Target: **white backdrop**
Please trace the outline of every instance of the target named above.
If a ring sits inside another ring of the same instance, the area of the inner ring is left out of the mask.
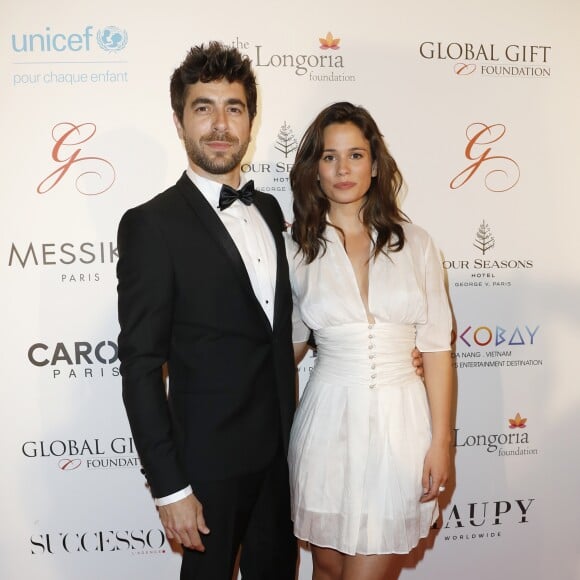
[[[580,4],[575,0],[524,0],[477,2],[305,2],[195,3],[171,0],[145,8],[113,1],[61,3],[21,0],[0,7],[2,106],[0,111],[2,176],[0,247],[2,291],[0,450],[5,466],[2,481],[0,576],[4,579],[83,580],[178,578],[179,558],[166,541],[142,477],[121,402],[116,345],[116,229],[121,213],[174,183],[186,165],[171,119],[168,79],[191,45],[218,38],[252,57],[259,80],[260,111],[245,169],[262,189],[274,193],[292,220],[288,174],[301,133],[321,108],[339,99],[366,106],[378,121],[409,185],[403,210],[431,233],[442,250],[456,322],[457,408],[455,477],[443,499],[441,523],[426,543],[403,563],[400,579],[459,578],[580,578],[577,491],[580,487],[578,459],[580,390],[575,379],[580,327],[580,271],[576,230],[580,207],[578,181],[580,83],[578,75]],[[310,577],[310,555],[302,550],[300,580]],[[313,360],[309,358],[299,370],[303,386]]]

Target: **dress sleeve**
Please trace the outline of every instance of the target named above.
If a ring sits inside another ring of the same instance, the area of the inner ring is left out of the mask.
[[[428,236],[425,250],[424,285],[427,307],[427,319],[425,323],[417,325],[416,345],[419,350],[423,352],[451,351],[452,316],[448,296],[446,290],[440,254],[432,239]]]
[[[289,271],[293,302],[292,323],[293,332],[292,333],[292,339],[293,343],[300,343],[305,342],[309,339],[310,333],[310,328],[303,322],[301,314],[296,275],[296,255],[297,247],[295,243],[288,232],[284,232],[284,237],[287,259],[289,266]]]
[[[293,343],[298,343],[307,342],[310,335],[310,330],[306,324],[302,320],[299,307],[296,301],[295,295],[293,290],[293,301],[292,326],[293,329],[292,334],[292,339]]]

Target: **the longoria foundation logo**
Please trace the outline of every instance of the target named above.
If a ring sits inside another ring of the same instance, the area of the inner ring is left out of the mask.
[[[352,83],[356,81],[356,76],[346,72],[345,56],[343,50],[342,39],[330,31],[313,40],[312,47],[299,50],[286,50],[272,47],[261,44],[253,46],[240,38],[236,38],[231,45],[245,52],[252,60],[254,67],[258,70],[263,69],[287,71],[298,77],[314,82]]]
[[[449,284],[455,287],[482,288],[509,288],[513,283],[509,278],[509,273],[528,271],[534,268],[534,262],[532,258],[511,257],[501,256],[497,257],[493,255],[497,253],[498,249],[495,235],[490,224],[484,218],[479,225],[475,227],[471,245],[480,255],[476,257],[468,256],[460,258],[447,258],[443,260],[443,268],[449,272]]]
[[[507,44],[460,42],[424,41],[419,44],[418,52],[421,59],[446,65],[449,73],[459,77],[468,77],[472,75],[488,77],[547,78],[551,76],[550,60],[552,47],[544,44],[521,44],[517,43]]]
[[[454,431],[454,446],[458,448],[458,452],[477,451],[483,451],[489,454],[504,458],[510,457],[535,456],[539,454],[539,450],[531,446],[527,418],[522,418],[519,412],[512,418],[508,418],[505,425],[507,430],[489,433],[466,433],[464,429],[456,428]]]

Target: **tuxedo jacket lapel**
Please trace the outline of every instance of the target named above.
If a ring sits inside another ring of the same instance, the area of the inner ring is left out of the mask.
[[[189,205],[197,216],[199,222],[214,242],[228,257],[236,276],[241,282],[243,291],[252,296],[256,307],[260,313],[267,328],[271,331],[272,329],[268,318],[254,293],[250,279],[242,258],[232,238],[223,224],[203,195],[188,177],[184,174],[177,183]],[[274,235],[279,262],[280,247],[278,241]],[[260,209],[271,230],[273,226]]]
[[[254,203],[257,208],[266,222],[272,233],[275,242],[277,258],[275,294],[274,305],[274,327],[279,319],[283,311],[282,308],[286,302],[285,298],[287,298],[285,289],[289,286],[288,266],[286,256],[285,244],[282,235],[283,217],[278,207],[264,202],[258,191],[254,199]],[[272,211],[275,206],[278,212]]]

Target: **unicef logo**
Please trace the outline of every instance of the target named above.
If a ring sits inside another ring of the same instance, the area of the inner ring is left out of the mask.
[[[127,32],[111,25],[106,27],[101,29],[97,33],[97,42],[102,49],[108,52],[118,52],[124,49],[127,44],[128,40]]]

